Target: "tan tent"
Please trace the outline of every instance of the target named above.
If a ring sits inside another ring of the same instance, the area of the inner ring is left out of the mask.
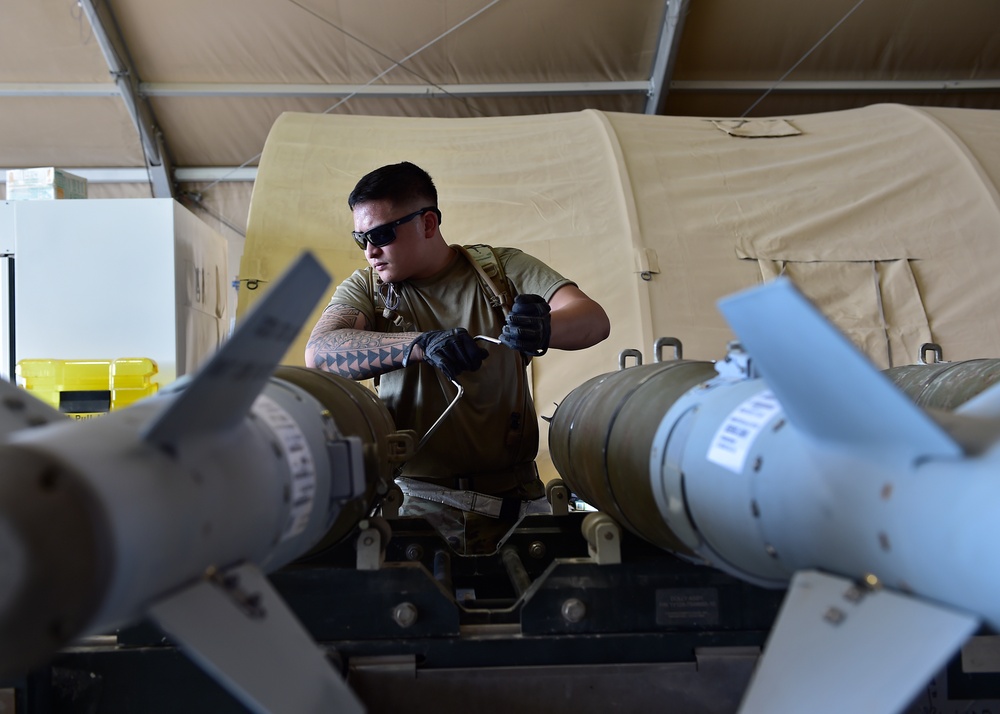
[[[0,4],[0,197],[4,196],[5,169],[56,165],[88,178],[90,198],[176,195],[240,250],[255,167],[270,127],[282,112],[421,117],[494,117],[592,110],[685,116],[784,116],[847,109],[881,102],[1000,110],[1000,4],[991,0],[837,0],[810,3],[799,0],[427,0],[171,0],[12,0]]]
[[[283,114],[269,133],[252,198],[241,277],[270,281],[303,249],[315,250],[338,282],[365,262],[348,235],[353,223],[345,199],[359,176],[382,164],[408,159],[428,169],[438,185],[446,240],[519,247],[553,265],[605,306],[614,324],[610,340],[578,353],[552,353],[536,361],[532,382],[540,415],[588,377],[615,369],[622,348],[641,348],[649,361],[654,339],[671,335],[683,341],[685,358],[718,359],[733,336],[714,306],[717,298],[784,272],[880,367],[915,363],[921,343],[940,343],[948,360],[1000,356],[996,277],[1000,272],[1000,117],[996,111],[876,105],[859,109],[770,120],[727,121],[587,111],[526,117],[440,119]],[[309,322],[287,361],[300,365]],[[241,312],[267,287],[241,293]]]

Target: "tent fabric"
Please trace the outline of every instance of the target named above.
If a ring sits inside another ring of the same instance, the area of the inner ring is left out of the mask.
[[[1000,108],[1000,41],[1000,4],[991,0],[835,0],[819,3],[796,0],[699,0],[687,3],[671,75],[657,87],[654,70],[667,0],[409,0],[171,0],[108,0],[95,4],[111,11],[175,167],[254,166],[271,125],[283,111],[409,116],[511,116],[590,109],[613,112],[644,112],[646,91],[611,89],[610,94],[558,88],[565,84],[649,83],[649,91],[665,94],[658,114],[732,118],[752,109],[755,116],[798,115],[889,101],[911,104]],[[0,169],[51,165],[69,168],[142,167],[145,156],[93,29],[79,4],[68,0],[12,0],[0,6]],[[426,91],[406,96],[357,95],[315,96],[280,89],[369,86],[375,91],[408,86]],[[509,93],[479,95],[477,85],[509,85]],[[456,96],[442,95],[438,87],[450,87]]]
[[[269,132],[250,205],[241,278],[272,281],[302,249],[314,250],[338,282],[366,262],[348,235],[353,223],[345,199],[359,177],[378,166],[408,159],[429,170],[438,188],[447,241],[519,247],[554,266],[605,307],[613,323],[610,339],[581,352],[552,352],[534,363],[532,378],[538,412],[544,416],[572,389],[594,375],[615,370],[620,350],[639,347],[652,360],[651,345],[660,336],[680,338],[685,359],[719,359],[734,336],[715,308],[716,299],[782,273],[787,275],[880,367],[916,363],[921,343],[935,341],[950,360],[1000,356],[994,278],[1000,269],[1000,211],[994,177],[1000,176],[1000,124],[995,111],[878,105],[840,112],[782,117],[799,135],[762,138],[732,136],[707,119],[586,111],[540,116],[446,119],[283,114]],[[326,303],[321,299],[286,361],[300,365],[308,331]],[[241,290],[238,314],[244,313],[268,284],[255,291]],[[553,474],[542,456],[542,473]]]

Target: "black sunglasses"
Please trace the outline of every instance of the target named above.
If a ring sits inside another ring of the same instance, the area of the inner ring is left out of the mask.
[[[438,217],[440,223],[442,215],[437,207],[425,207],[399,219],[373,228],[364,232],[352,231],[352,236],[359,247],[364,251],[368,243],[375,247],[383,247],[393,242],[396,238],[395,228],[410,221],[427,212],[434,212]]]

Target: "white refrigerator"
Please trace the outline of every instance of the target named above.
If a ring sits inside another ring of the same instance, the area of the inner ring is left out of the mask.
[[[82,360],[145,357],[156,361],[159,371],[156,381],[163,385],[196,368],[229,334],[232,283],[228,275],[227,240],[173,199],[81,199],[80,200],[0,201],[0,376],[13,382],[15,364],[24,359]]]

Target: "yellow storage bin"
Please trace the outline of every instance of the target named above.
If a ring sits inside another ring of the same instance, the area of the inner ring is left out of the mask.
[[[16,366],[17,384],[54,408],[76,418],[91,418],[129,405],[138,400],[156,393],[159,385],[152,380],[158,371],[156,363],[148,358],[121,358],[113,360],[75,360],[29,359],[21,360]]]

